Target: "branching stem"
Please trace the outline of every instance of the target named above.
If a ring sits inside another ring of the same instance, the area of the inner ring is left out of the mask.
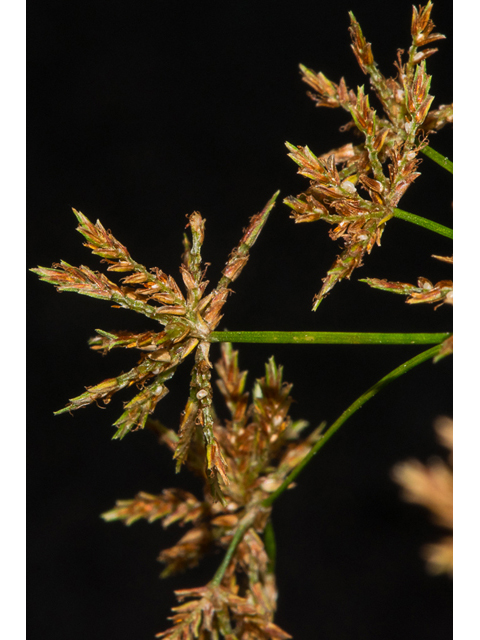
[[[219,586],[227,569],[235,551],[238,545],[241,541],[245,533],[253,523],[257,514],[257,509],[252,509],[248,511],[240,522],[233,536],[222,562],[214,576],[210,584],[213,586]]]
[[[278,331],[213,331],[209,337],[210,342],[255,343],[284,344],[303,344],[307,345],[316,344],[395,344],[399,345],[412,344],[438,344],[449,337],[450,333],[391,333],[369,332],[354,332]]]
[[[450,228],[430,220],[397,208],[394,209],[394,217],[407,221],[449,238],[453,240],[453,230]]]
[[[444,168],[448,171],[453,175],[453,162],[429,146],[425,146],[421,151],[423,154]]]

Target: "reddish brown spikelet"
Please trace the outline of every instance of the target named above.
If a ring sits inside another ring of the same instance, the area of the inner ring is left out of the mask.
[[[74,292],[96,298],[107,300],[111,300],[115,294],[120,292],[118,286],[101,273],[95,272],[84,266],[76,267],[70,265],[64,261],[59,264],[54,264],[52,269],[40,267],[31,270],[39,276],[41,280],[53,284],[59,292]]]
[[[167,566],[161,573],[161,577],[165,578],[182,572],[197,565],[209,549],[212,543],[212,532],[208,526],[201,524],[191,529],[185,534],[180,539],[174,546],[164,550],[158,555],[158,560]]]
[[[437,131],[441,129],[448,124],[453,124],[453,104],[449,105],[441,105],[438,109],[429,111],[427,116],[423,123],[422,128],[425,132],[436,130]]]
[[[235,430],[243,427],[246,417],[246,412],[249,394],[244,392],[247,373],[246,371],[241,372],[238,367],[238,352],[234,352],[230,343],[221,343],[221,359],[216,363],[215,367],[219,377],[217,381],[217,385],[221,392],[232,417],[232,428]]]
[[[87,241],[84,245],[92,250],[92,253],[108,259],[112,261],[111,265],[107,270],[134,270],[135,264],[132,260],[125,246],[118,241],[111,233],[105,229],[99,220],[94,224],[82,213],[74,209],[73,211],[79,223],[77,230],[84,236]],[[121,263],[124,268],[116,269],[114,262]]]
[[[117,500],[115,508],[101,515],[105,521],[120,520],[129,525],[141,519],[153,522],[158,519],[162,519],[163,526],[167,527],[172,523],[181,521],[182,523],[195,522],[202,516],[204,506],[190,493],[180,489],[166,489],[159,495],[152,495],[141,491],[133,500]]]
[[[410,304],[427,303],[444,303],[453,304],[453,282],[450,280],[443,280],[433,285],[427,278],[419,278],[416,286],[407,283],[397,282],[390,282],[386,280],[372,278],[362,279],[359,281],[365,282],[373,288],[408,296],[406,302]]]
[[[349,13],[351,24],[349,28],[350,35],[352,40],[352,44],[351,46],[360,67],[364,73],[367,73],[367,68],[373,64],[374,60],[371,48],[371,44],[366,41],[361,29],[352,12]]]
[[[308,95],[316,102],[316,106],[323,106],[333,108],[340,107],[340,102],[338,96],[339,87],[337,85],[326,78],[322,72],[317,74],[303,65],[299,65],[302,75],[302,80],[307,84],[314,89],[315,93],[313,94],[309,92]]]
[[[417,8],[413,5],[413,10],[411,28],[411,34],[415,46],[424,46],[438,40],[443,39],[446,37],[439,33],[432,33],[435,26],[430,17],[433,6],[433,2],[429,1],[426,6]]]

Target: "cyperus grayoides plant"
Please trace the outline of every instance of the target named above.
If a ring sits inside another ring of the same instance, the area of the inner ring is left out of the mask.
[[[156,636],[173,640],[201,639],[254,640],[282,639],[291,637],[274,623],[277,594],[275,579],[275,541],[270,518],[272,506],[314,456],[357,410],[395,379],[427,360],[437,360],[453,352],[451,333],[272,332],[216,332],[232,284],[240,274],[278,196],[278,191],[261,212],[252,217],[237,247],[231,253],[216,286],[209,291],[201,256],[205,222],[197,211],[188,217],[189,238],[186,234],[180,271],[183,287],[157,267],[148,269],[133,259],[126,248],[98,221],[94,224],[74,209],[86,246],[103,259],[108,272],[127,273],[118,282],[85,266],[75,267],[63,262],[50,268],[39,267],[33,271],[60,291],[71,291],[105,300],[117,307],[128,308],[160,324],[164,328],[137,333],[98,330],[89,347],[104,354],[117,347],[138,350],[139,363],[129,371],[90,387],[57,413],[76,410],[93,403],[108,403],[115,392],[135,386],[137,391],[115,423],[115,439],[147,426],[157,433],[160,443],[171,449],[178,471],[183,465],[202,480],[204,492],[202,500],[182,489],[170,488],[157,495],[141,492],[133,499],[119,500],[114,508],[102,515],[106,521],[119,520],[129,525],[138,520],[161,520],[164,527],[177,523],[191,527],[174,546],[160,552],[164,578],[194,566],[214,548],[227,550],[214,578],[205,586],[175,592],[180,603],[173,611],[171,628]],[[343,247],[314,299],[314,310],[339,281],[350,276],[381,239],[386,223],[395,216],[451,238],[451,229],[396,208],[409,185],[419,177],[420,151],[451,170],[452,164],[429,147],[427,135],[453,121],[453,107],[443,105],[432,111],[431,79],[426,70],[426,61],[436,50],[428,46],[445,37],[433,31],[430,1],[425,7],[413,8],[411,45],[404,61],[399,51],[395,78],[384,77],[374,60],[372,50],[352,13],[350,31],[354,54],[383,108],[383,117],[372,108],[365,88],[348,89],[343,78],[337,84],[301,65],[303,80],[311,87],[316,106],[341,107],[352,117],[342,130],[356,129],[363,142],[351,143],[317,156],[308,148],[287,144],[292,159],[300,166],[299,173],[310,179],[310,186],[300,196],[285,198],[296,223],[323,220],[332,226],[330,237],[343,240]],[[327,429],[323,424],[304,436],[307,423],[289,418],[291,384],[284,383],[282,369],[272,357],[266,365],[265,376],[255,382],[250,396],[245,390],[246,372],[241,371],[230,341],[281,343],[434,344],[387,374],[355,400]],[[151,417],[177,367],[190,356],[193,361],[189,394],[177,432]],[[416,285],[375,278],[363,279],[371,287],[407,296],[407,303],[453,303],[453,284],[449,279],[434,283],[421,276]],[[449,503],[433,493],[430,471],[411,464],[397,468],[395,478],[407,490],[409,499],[428,506],[449,525]],[[231,415],[222,425],[212,404],[210,343],[221,342],[221,358],[215,365],[218,387]],[[444,545],[435,557],[438,565],[448,566],[449,547]],[[412,488],[412,477],[424,479],[427,490],[421,495]],[[444,486],[450,487],[448,472],[443,474]],[[449,263],[451,258],[434,256]]]

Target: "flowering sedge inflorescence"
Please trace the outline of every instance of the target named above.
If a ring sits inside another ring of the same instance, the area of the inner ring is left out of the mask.
[[[164,328],[140,333],[99,331],[89,342],[92,349],[106,353],[115,348],[136,349],[140,354],[139,364],[127,372],[92,386],[57,413],[75,410],[92,403],[108,403],[115,392],[135,385],[139,389],[115,424],[115,438],[123,438],[128,432],[148,426],[173,453],[178,471],[183,463],[204,482],[203,500],[182,489],[170,488],[157,495],[141,492],[133,499],[121,500],[102,517],[107,521],[123,521],[127,526],[140,519],[190,527],[175,545],[160,552],[159,559],[165,566],[162,576],[168,576],[195,566],[210,550],[227,549],[222,565],[207,586],[175,592],[181,604],[173,609],[172,627],[156,636],[170,640],[210,639],[243,640],[282,640],[291,637],[273,622],[277,595],[274,571],[274,546],[270,519],[271,505],[305,463],[334,432],[332,428],[321,442],[322,426],[302,438],[307,423],[289,419],[291,385],[283,382],[282,370],[271,357],[266,366],[265,377],[255,382],[251,399],[245,391],[246,373],[238,369],[238,354],[225,342],[216,368],[218,386],[230,413],[230,419],[222,426],[212,405],[210,334],[217,327],[233,281],[239,276],[278,196],[278,191],[259,214],[253,216],[238,246],[232,251],[216,287],[208,293],[201,253],[205,222],[197,211],[188,217],[191,240],[186,234],[180,271],[184,288],[158,268],[148,269],[133,259],[127,250],[98,220],[94,225],[81,213],[74,210],[87,246],[106,263],[108,272],[127,273],[118,283],[85,266],[75,267],[63,262],[50,268],[39,267],[33,271],[60,291],[71,291],[108,301],[117,307],[128,308],[158,322]],[[344,250],[334,263],[314,301],[314,310],[339,280],[348,277],[381,238],[385,226],[409,185],[418,177],[419,153],[427,144],[426,135],[452,121],[452,106],[442,106],[431,112],[430,80],[424,62],[436,49],[419,49],[445,36],[434,33],[430,17],[432,2],[413,11],[412,43],[405,63],[398,52],[396,79],[383,77],[374,61],[371,48],[351,13],[352,50],[383,107],[385,117],[378,116],[361,86],[356,93],[348,89],[342,77],[338,85],[302,66],[303,80],[315,91],[310,95],[319,106],[344,108],[353,119],[343,129],[357,128],[364,138],[362,145],[347,144],[317,158],[308,147],[287,146],[301,174],[311,179],[310,188],[298,196],[285,199],[297,223],[322,219],[334,226],[329,236],[344,240]],[[166,382],[174,375],[178,366],[194,352],[189,395],[177,433],[149,417],[167,392]],[[396,480],[406,488],[410,500],[429,506],[447,527],[450,513],[434,485],[439,475],[408,462],[396,470]],[[408,296],[408,304],[453,302],[452,281],[443,280],[435,285],[423,277],[414,285],[371,278],[363,280],[373,287]],[[439,571],[449,567],[449,540],[439,548],[430,548],[430,560]],[[437,359],[452,351],[451,337],[436,355]],[[422,494],[413,485],[423,478],[425,490]],[[449,489],[450,475],[443,473],[444,485]]]
[[[243,638],[252,637],[285,639],[291,637],[273,623],[277,597],[271,548],[267,554],[263,536],[268,525],[271,509],[264,501],[275,492],[321,437],[321,426],[304,439],[299,439],[307,423],[303,421],[292,422],[289,416],[291,384],[283,383],[282,372],[272,357],[266,366],[266,376],[255,382],[251,404],[245,386],[247,372],[238,369],[238,355],[228,343],[222,344],[222,357],[216,365],[219,388],[232,417],[225,426],[219,425],[212,403],[210,348],[209,335],[219,323],[221,310],[230,291],[229,286],[239,275],[278,195],[276,193],[261,213],[252,217],[240,243],[231,253],[217,286],[207,296],[200,251],[204,237],[204,221],[198,212],[188,217],[192,240],[184,236],[184,253],[180,270],[186,291],[185,295],[172,277],[155,268],[149,270],[134,260],[126,249],[99,221],[94,225],[82,213],[74,211],[87,246],[107,264],[107,271],[132,272],[117,283],[85,266],[75,267],[63,262],[50,268],[40,267],[32,270],[60,291],[71,291],[113,302],[115,306],[131,309],[161,323],[165,328],[158,332],[152,330],[141,333],[97,331],[97,336],[90,340],[90,348],[106,353],[117,347],[138,349],[141,355],[138,365],[128,372],[89,388],[57,413],[74,410],[99,401],[106,404],[117,391],[135,384],[141,387],[139,393],[125,405],[125,411],[115,423],[117,430],[113,438],[122,438],[130,431],[148,426],[158,434],[160,442],[171,449],[179,467],[183,464],[204,480],[204,500],[178,488],[166,489],[159,496],[141,492],[133,499],[117,501],[116,507],[102,516],[106,521],[119,520],[128,525],[142,518],[150,522],[160,519],[165,527],[175,522],[192,527],[174,546],[161,552],[159,559],[165,566],[162,576],[168,576],[196,565],[205,554],[215,548],[229,548],[237,531],[242,530],[242,536],[221,576],[202,588],[176,592],[180,602],[188,597],[190,601],[175,608],[172,628],[158,636],[172,638],[208,637]],[[167,392],[165,382],[172,377],[180,363],[194,350],[195,356],[189,395],[178,433],[149,418],[159,401]]]
[[[323,286],[314,299],[314,310],[339,280],[350,277],[354,269],[361,266],[364,255],[370,253],[374,245],[380,243],[386,222],[394,216],[394,211],[407,188],[420,175],[418,153],[427,146],[427,132],[441,128],[453,119],[453,106],[442,106],[435,111],[429,111],[434,97],[428,94],[432,77],[427,75],[425,60],[438,50],[433,48],[419,49],[445,37],[438,33],[432,33],[434,25],[430,18],[433,3],[429,2],[425,7],[414,8],[411,27],[412,41],[406,61],[402,61],[402,51],[398,53],[396,78],[386,78],[379,70],[374,60],[370,43],[367,42],[354,15],[350,12],[352,48],[362,71],[369,76],[371,85],[382,106],[385,117],[379,116],[371,106],[363,85],[354,91],[347,88],[344,78],[337,84],[301,65],[302,78],[314,91],[308,95],[320,106],[345,109],[353,119],[343,127],[344,132],[356,127],[365,141],[357,146],[350,143],[317,157],[308,147],[298,147],[286,142],[291,157],[300,167],[298,173],[310,178],[310,187],[297,197],[288,197],[283,201],[294,210],[292,216],[297,223],[323,220],[334,226],[329,235],[334,240],[343,239],[344,248],[323,280]]]
[[[102,515],[106,521],[119,520],[128,525],[140,519],[151,521],[161,519],[165,528],[174,522],[192,525],[188,532],[172,547],[161,552],[159,559],[166,566],[161,576],[167,576],[194,566],[210,549],[228,547],[238,527],[248,525],[221,579],[202,588],[177,591],[178,600],[190,599],[187,603],[175,608],[173,617],[174,627],[158,636],[167,638],[218,637],[214,633],[221,633],[226,638],[286,638],[291,637],[273,623],[277,594],[275,583],[272,550],[267,549],[263,539],[272,508],[264,506],[263,501],[276,490],[321,437],[322,425],[304,439],[299,439],[307,425],[305,421],[292,422],[288,414],[292,400],[290,393],[292,385],[283,382],[282,368],[271,358],[265,367],[265,376],[254,383],[251,404],[245,390],[246,372],[238,369],[238,355],[227,342],[221,345],[221,357],[215,367],[219,377],[217,383],[230,413],[230,418],[224,426],[214,422],[213,435],[222,451],[228,469],[229,483],[223,487],[223,503],[212,500],[204,469],[204,446],[200,438],[192,440],[185,462],[188,469],[205,479],[205,495],[202,501],[188,492],[177,489],[167,489],[157,496],[140,492],[134,499],[118,501],[115,508]],[[157,432],[161,443],[176,451],[180,436],[157,421],[149,421],[149,426]]]
[[[265,223],[278,195],[277,191],[261,212],[253,216],[238,246],[232,251],[217,285],[209,294],[204,295],[208,284],[201,258],[205,221],[197,211],[188,216],[191,239],[184,235],[184,250],[180,271],[186,291],[185,296],[173,277],[164,273],[159,268],[148,269],[133,259],[125,247],[98,221],[94,225],[83,213],[73,210],[79,223],[78,231],[87,239],[85,245],[108,264],[107,271],[124,273],[131,272],[117,284],[104,275],[85,266],[75,267],[63,262],[52,267],[32,269],[41,279],[54,285],[58,291],[70,291],[112,302],[117,307],[127,308],[142,314],[164,326],[162,331],[149,331],[137,334],[124,331],[115,333],[97,330],[98,335],[90,340],[91,348],[105,353],[117,347],[137,349],[141,353],[138,365],[127,372],[87,388],[83,394],[70,400],[69,404],[57,414],[78,409],[87,405],[101,401],[106,405],[114,393],[133,385],[139,386],[139,392],[124,406],[125,410],[114,424],[117,430],[113,438],[123,438],[129,431],[142,428],[160,400],[169,392],[165,383],[171,378],[182,361],[195,349],[195,364],[192,372],[190,396],[182,416],[179,439],[174,454],[179,468],[185,460],[191,440],[198,425],[203,432],[208,473],[214,490],[219,493],[218,477],[227,483],[224,460],[213,432],[214,418],[211,405],[212,396],[210,380],[212,366],[209,360],[209,335],[217,326],[221,318],[221,311],[230,292],[229,286],[239,275],[248,260],[249,252]]]

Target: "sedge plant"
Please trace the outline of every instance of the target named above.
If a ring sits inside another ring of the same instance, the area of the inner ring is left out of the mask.
[[[139,359],[135,367],[88,387],[55,413],[72,412],[91,404],[106,405],[116,392],[131,391],[123,412],[115,422],[115,440],[147,427],[155,432],[161,445],[170,449],[177,472],[193,472],[203,490],[202,499],[180,488],[166,488],[159,495],[143,492],[119,501],[101,517],[107,522],[119,521],[129,525],[141,519],[188,527],[176,544],[160,552],[164,578],[195,566],[213,549],[222,549],[224,556],[208,585],[175,591],[179,602],[172,612],[170,627],[156,636],[171,640],[222,638],[229,640],[279,639],[292,637],[275,623],[277,592],[275,577],[276,544],[270,515],[276,502],[300,475],[303,470],[343,424],[380,391],[416,366],[451,355],[453,346],[451,333],[413,332],[390,333],[340,332],[281,331],[219,331],[219,323],[235,282],[246,267],[257,240],[279,198],[278,190],[258,213],[252,215],[236,247],[227,255],[224,269],[210,286],[202,256],[206,220],[197,211],[189,215],[179,270],[180,278],[138,262],[112,232],[79,211],[73,210],[86,247],[102,260],[105,272],[64,262],[31,270],[60,290],[93,297],[146,316],[144,332],[98,330],[88,343],[93,350],[105,354],[120,348],[136,351]],[[429,135],[454,121],[452,105],[433,106],[426,60],[437,51],[431,45],[442,39],[431,21],[432,3],[413,9],[410,48],[397,54],[395,77],[385,77],[375,62],[372,49],[354,15],[350,12],[350,34],[356,59],[370,85],[349,89],[343,77],[337,82],[300,64],[301,75],[316,106],[343,109],[349,117],[343,131],[356,133],[354,140],[317,156],[309,148],[286,142],[290,158],[298,165],[298,173],[308,180],[302,193],[282,200],[294,223],[327,222],[331,239],[341,243],[341,251],[327,272],[313,300],[313,311],[364,263],[380,243],[390,220],[395,217],[452,239],[452,229],[398,207],[402,197],[413,182],[419,180],[421,155],[452,173],[454,165],[429,146]],[[291,384],[285,381],[283,369],[272,356],[265,365],[265,374],[247,391],[246,372],[240,368],[238,351],[231,345],[244,342],[278,344],[422,345],[423,350],[388,373],[383,372],[376,383],[350,404],[334,422],[309,430],[307,422],[290,418]],[[404,488],[409,499],[430,507],[443,527],[450,527],[450,475],[445,466],[437,465],[436,476],[412,461],[396,468],[393,476]],[[380,276],[359,281],[380,291],[404,296],[408,304],[453,304],[453,281],[445,279],[435,284],[422,275],[415,284],[387,280]],[[177,429],[164,425],[157,407],[181,366],[190,367],[190,387]],[[448,537],[440,550],[430,548],[429,563],[439,571],[452,571]],[[230,416],[222,423],[213,404],[213,383],[218,387]],[[220,343],[221,358],[211,362],[211,343]],[[370,105],[370,91],[381,105],[381,112]],[[436,260],[451,263],[451,256],[436,256]]]

